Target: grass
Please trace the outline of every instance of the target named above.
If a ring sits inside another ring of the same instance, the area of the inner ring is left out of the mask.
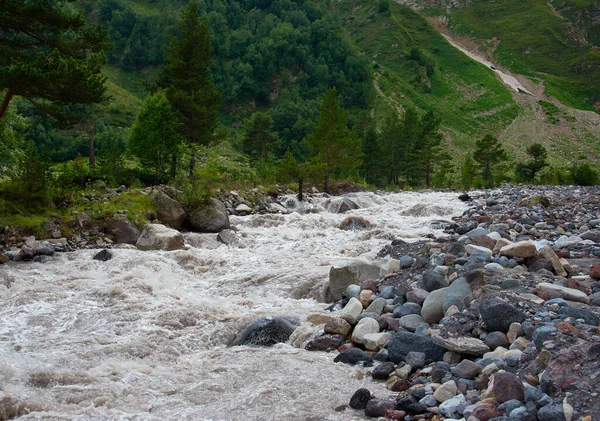
[[[347,32],[364,54],[376,63],[376,78],[384,98],[378,98],[375,107],[376,113],[397,104],[403,107],[415,107],[421,110],[433,110],[442,120],[442,129],[451,137],[453,146],[460,150],[471,148],[475,138],[489,132],[498,133],[514,120],[521,110],[505,86],[497,80],[492,70],[474,61],[453,47],[423,17],[406,7],[390,1],[389,13],[378,12],[378,3],[361,0],[349,0],[339,4],[339,11],[346,22]],[[413,60],[415,48],[420,52],[420,60]]]
[[[484,47],[493,39],[500,40],[493,54],[498,62],[512,71],[524,75],[543,79],[548,93],[567,105],[578,109],[593,110],[595,102],[600,100],[600,84],[590,82],[600,80],[600,51],[597,44],[600,40],[600,29],[591,27],[589,22],[585,22],[585,12],[590,11],[595,2],[586,0],[565,0],[549,3],[545,0],[509,0],[498,2],[479,0],[473,0],[470,6],[456,9],[449,14],[439,8],[425,11],[429,15],[445,15],[449,20],[450,29],[455,33],[476,39]],[[579,34],[588,32],[587,39]]]

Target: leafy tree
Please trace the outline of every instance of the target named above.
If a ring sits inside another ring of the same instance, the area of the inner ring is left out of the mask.
[[[46,111],[57,111],[57,107],[64,104],[90,104],[105,101],[105,77],[101,75],[101,66],[106,62],[104,52],[110,48],[105,31],[98,25],[88,26],[82,16],[71,12],[65,5],[69,0],[40,1],[22,0],[5,0],[0,2],[0,89],[6,89],[0,109],[0,119],[4,115],[13,97],[19,95],[33,102]]]
[[[324,189],[328,193],[330,178],[340,171],[356,169],[362,164],[361,140],[348,129],[348,112],[341,107],[337,90],[334,86],[327,93],[322,101],[320,116],[311,134],[307,137],[306,144],[312,159],[316,165],[322,164],[324,168]]]
[[[518,180],[530,182],[534,180],[536,175],[540,170],[548,165],[547,160],[547,149],[542,145],[536,143],[527,148],[526,153],[532,158],[526,163],[521,163],[517,164],[515,171]]]
[[[174,171],[175,160],[179,154],[178,150],[181,142],[181,137],[178,130],[179,123],[176,114],[163,91],[157,91],[156,93],[147,97],[143,104],[139,115],[132,127],[128,143],[129,149],[134,156],[138,157],[144,166],[152,170],[155,183],[165,179],[167,162],[171,162],[172,167],[171,176]]]
[[[276,134],[271,130],[273,125],[273,120],[266,112],[255,112],[250,118],[245,121],[245,134],[243,140],[243,146],[244,152],[261,160],[266,161],[275,151],[278,145],[279,140]]]
[[[473,158],[479,165],[481,169],[483,182],[485,187],[493,186],[493,176],[494,169],[508,159],[508,157],[502,146],[497,138],[491,134],[487,134],[481,139],[476,141],[476,148],[473,154]]]
[[[220,94],[213,86],[209,70],[212,51],[211,38],[208,23],[199,19],[197,2],[191,2],[182,13],[182,19],[177,25],[178,35],[172,37],[171,42],[165,53],[165,64],[162,68],[158,83],[158,87],[166,89],[166,95],[176,111],[177,117],[181,124],[179,130],[185,140],[191,147],[192,155],[189,174],[192,178],[196,161],[195,156],[195,145],[207,145],[211,140],[220,106]]]
[[[286,182],[292,181],[298,183],[298,200],[302,201],[303,197],[304,181],[312,175],[312,170],[310,163],[299,163],[295,158],[290,150],[288,149],[279,163],[279,173],[280,179]]]
[[[576,185],[587,186],[594,185],[598,183],[599,179],[598,173],[591,168],[588,164],[582,164],[578,165],[574,165],[570,170],[573,181]]]

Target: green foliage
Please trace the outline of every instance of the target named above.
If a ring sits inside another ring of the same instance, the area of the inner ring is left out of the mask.
[[[167,180],[167,164],[171,165],[171,174],[175,175],[175,168],[179,153],[181,138],[179,131],[180,123],[174,110],[164,92],[158,90],[156,93],[147,97],[138,116],[131,129],[128,141],[128,148],[133,155],[140,159],[145,168],[149,169],[153,175],[155,184]]]
[[[575,165],[570,168],[571,177],[576,185],[584,186],[588,186],[598,184],[599,180],[598,173],[587,164],[578,164],[580,165]]]
[[[18,165],[21,161],[22,156],[23,136],[28,124],[28,119],[18,114],[14,107],[9,107],[4,117],[0,119],[0,181],[7,177],[14,176],[18,169]]]
[[[547,101],[541,100],[537,102],[539,103],[547,117],[546,121],[557,125],[560,121],[560,117],[562,113],[560,109],[554,104]]]
[[[532,158],[526,163],[518,163],[515,172],[517,181],[525,181],[530,182],[534,181],[537,173],[543,168],[548,165],[547,160],[547,151],[543,145],[536,143],[528,147],[526,153]]]
[[[279,144],[279,140],[276,134],[272,130],[273,120],[266,112],[256,112],[244,122],[245,133],[243,139],[243,151],[257,160],[262,162],[269,160],[276,150]]]
[[[471,155],[470,154],[465,157],[463,164],[461,168],[461,183],[462,187],[466,189],[470,189],[473,185],[475,180],[476,174],[476,166]]]
[[[495,171],[508,157],[502,146],[497,138],[491,134],[487,134],[481,139],[476,141],[476,148],[473,154],[473,160],[480,165],[482,179],[485,187],[492,187],[498,178],[500,171]]]
[[[315,165],[324,165],[324,189],[328,191],[330,178],[344,171],[351,171],[359,167],[362,163],[361,140],[348,129],[348,112],[341,107],[336,87],[330,89],[323,99],[320,116],[311,134],[307,137],[306,142],[307,147],[310,152],[310,156]]]
[[[4,113],[9,102],[16,94],[37,102],[48,111],[57,109],[49,106],[48,101],[56,105],[81,103],[86,104],[102,102],[105,98],[104,77],[100,74],[101,67],[105,60],[104,52],[110,48],[105,31],[99,26],[87,26],[83,17],[65,6],[66,0],[46,1],[37,1],[16,0],[2,2],[0,9],[0,31],[3,35],[0,45],[0,89],[6,89],[3,104],[0,108],[0,119]]]
[[[389,12],[389,0],[379,0],[379,9],[378,9],[380,13],[384,13]]]

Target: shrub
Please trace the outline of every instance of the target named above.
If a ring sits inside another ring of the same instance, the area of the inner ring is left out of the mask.
[[[594,170],[587,164],[582,164],[578,165],[574,165],[570,170],[571,174],[574,184],[582,186],[587,186],[594,185],[598,183],[598,173]]]

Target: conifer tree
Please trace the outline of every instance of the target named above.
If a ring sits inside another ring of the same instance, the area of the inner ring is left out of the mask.
[[[190,161],[190,177],[192,177],[195,164],[195,146],[210,144],[220,106],[221,96],[212,83],[209,68],[213,48],[208,24],[206,20],[201,20],[198,11],[198,3],[190,2],[183,12],[181,20],[176,26],[178,34],[172,37],[170,44],[165,53],[165,64],[162,68],[157,86],[166,90],[167,97],[175,109],[180,124],[180,132],[192,151],[192,157]]]
[[[479,165],[481,169],[483,182],[485,187],[490,187],[493,183],[493,169],[500,164],[508,159],[507,155],[499,141],[496,137],[488,133],[484,138],[476,141],[476,148],[473,154],[473,158]]]
[[[307,137],[306,144],[312,160],[315,165],[323,165],[324,173],[324,190],[328,192],[330,178],[339,171],[356,169],[362,164],[361,140],[348,129],[348,112],[341,107],[337,89],[334,87],[329,89],[324,98],[321,106],[319,119],[315,125],[311,134]]]
[[[0,105],[0,119],[4,115],[14,95],[25,97],[45,112],[57,112],[61,105],[98,103],[105,100],[105,78],[101,73],[101,67],[106,61],[104,52],[111,48],[106,32],[98,25],[88,26],[80,14],[69,12],[65,5],[70,0],[0,0],[0,90],[5,90]]]
[[[271,130],[273,125],[273,119],[267,113],[259,111],[253,114],[250,118],[245,121],[245,134],[243,140],[243,144],[244,152],[260,160],[265,161],[269,159],[270,155],[274,152],[277,147],[279,140],[276,134]]]

